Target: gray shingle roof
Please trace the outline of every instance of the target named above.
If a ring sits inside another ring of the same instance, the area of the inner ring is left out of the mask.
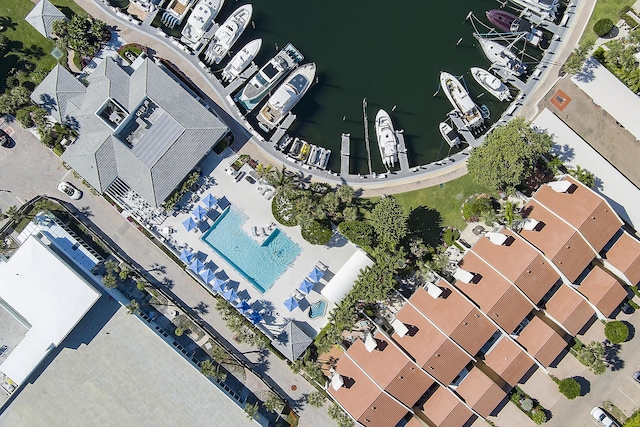
[[[301,328],[298,321],[290,320],[283,328],[280,334],[271,343],[286,357],[290,360],[293,361],[302,355],[308,347],[313,341]]]
[[[57,64],[36,89],[32,92],[31,97],[32,100],[46,109],[51,116],[58,122],[63,122],[67,114],[67,104],[72,99],[76,100],[78,97],[82,97],[86,91],[86,87],[67,70],[63,67]]]
[[[31,24],[34,28],[44,36],[50,38],[53,32],[52,29],[53,22],[57,20],[67,20],[66,16],[51,3],[47,0],[40,0],[24,19]]]

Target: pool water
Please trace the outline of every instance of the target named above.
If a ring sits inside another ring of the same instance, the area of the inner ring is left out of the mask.
[[[324,316],[326,312],[326,304],[327,304],[325,300],[320,300],[310,305],[310,306],[308,314],[309,318],[313,319]]]
[[[266,292],[282,274],[287,268],[300,254],[301,248],[284,233],[277,229],[261,244],[245,233],[241,226],[248,220],[246,215],[231,206],[230,208],[224,211],[202,238],[212,249],[229,263],[236,271],[242,275],[261,293]]]

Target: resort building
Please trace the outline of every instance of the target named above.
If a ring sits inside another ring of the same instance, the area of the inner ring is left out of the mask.
[[[56,121],[70,124],[78,129],[79,137],[67,147],[61,158],[99,192],[108,192],[116,197],[132,192],[143,198],[148,205],[154,208],[160,206],[202,159],[228,132],[228,128],[216,114],[200,103],[190,91],[160,66],[146,58],[138,58],[131,67],[124,67],[117,59],[108,57],[87,78],[87,88],[61,66],[56,66],[31,95],[32,100],[47,110]]]

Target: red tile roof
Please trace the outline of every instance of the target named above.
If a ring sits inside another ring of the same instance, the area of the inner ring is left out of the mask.
[[[386,339],[382,333],[378,332],[374,337],[378,344],[377,348],[371,352],[366,350],[363,340],[358,340],[347,350],[347,354],[382,388],[409,407],[413,406],[434,382],[427,374],[393,343]]]
[[[529,353],[535,357],[543,366],[547,367],[560,355],[568,343],[540,318],[534,316],[518,337],[517,341],[525,347]]]
[[[444,280],[440,280],[437,285],[444,291],[440,297],[434,299],[424,288],[419,288],[410,299],[411,303],[437,325],[443,332],[447,334],[470,354],[475,355],[497,330],[489,320],[479,312],[479,310],[453,287]]]
[[[617,279],[601,268],[596,265],[583,280],[578,288],[579,291],[588,298],[590,302],[596,306],[605,316],[609,317],[616,309],[628,296],[627,292]]]
[[[605,258],[610,263],[622,273],[632,285],[637,285],[640,281],[640,242],[624,231],[619,237],[612,246],[606,253]]]
[[[468,408],[454,395],[449,390],[439,387],[427,401],[423,407],[423,413],[438,427],[459,427],[464,425],[475,416],[472,411]]]
[[[563,284],[554,294],[550,300],[545,304],[547,313],[561,324],[572,335],[576,335],[595,314],[591,306],[568,285]]]
[[[481,415],[485,417],[489,416],[494,410],[505,398],[506,394],[500,387],[478,368],[474,367],[462,381],[456,391],[465,401],[470,406]]]
[[[509,282],[475,254],[468,251],[459,264],[461,268],[476,275],[476,283],[467,284],[460,281],[456,281],[456,287],[466,294],[469,298],[476,302],[480,307],[487,314],[510,334],[520,322],[530,313],[534,306]]]
[[[392,338],[410,354],[423,369],[445,384],[450,384],[453,380],[472,359],[443,334],[410,304],[405,304],[397,314],[397,319],[406,325],[410,330],[415,328],[414,333],[405,334],[402,338],[395,332]]]
[[[531,368],[535,363],[518,345],[506,337],[502,337],[498,343],[485,356],[484,362],[488,366],[510,385],[514,387]]]
[[[616,233],[623,223],[602,197],[573,178],[568,176],[563,179],[573,184],[571,188],[565,193],[555,191],[548,185],[541,186],[533,198],[544,205],[581,232],[598,253]]]
[[[343,356],[337,363],[336,372],[343,376],[344,384],[338,391],[329,386],[329,391],[353,417],[366,426],[379,427],[395,426],[408,412],[406,408],[384,392],[348,357]]]
[[[536,231],[520,230],[520,235],[526,239],[543,252],[565,275],[573,283],[597,255],[580,234],[570,226],[534,200],[531,200],[525,207],[524,211],[527,218],[531,218],[541,222],[544,226],[539,225]]]

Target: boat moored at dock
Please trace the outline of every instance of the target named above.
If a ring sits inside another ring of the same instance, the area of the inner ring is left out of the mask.
[[[532,23],[525,18],[521,18],[509,12],[498,9],[486,11],[486,15],[491,24],[498,30],[510,33],[524,33],[527,41],[534,46],[543,47],[541,42],[545,39],[543,32],[540,29],[533,27]]]
[[[383,164],[388,169],[394,166],[398,159],[398,154],[397,149],[398,143],[394,128],[389,114],[384,110],[380,109],[376,115],[375,122],[375,126],[378,144]]]
[[[489,39],[484,38],[477,34],[473,36],[478,40],[485,55],[493,65],[500,66],[510,73],[516,76],[522,76],[526,71],[527,67],[509,48]]]
[[[205,53],[205,62],[219,64],[244,31],[249,23],[252,15],[253,9],[252,4],[247,4],[237,8],[216,31],[210,44]]]
[[[511,94],[508,88],[500,79],[493,75],[488,71],[478,67],[472,67],[470,70],[473,77],[485,90],[501,101],[507,101],[511,99]]]
[[[234,56],[224,69],[221,76],[223,82],[233,82],[251,63],[258,53],[262,45],[262,39],[256,39],[249,42],[237,53]]]
[[[197,49],[201,45],[200,42],[204,34],[211,28],[214,23],[214,20],[218,14],[223,4],[223,0],[200,0],[194,7],[192,12],[188,19],[186,24],[181,33],[181,41],[185,44],[193,49]]]
[[[471,98],[467,91],[456,77],[449,73],[445,72],[440,72],[440,84],[452,106],[461,116],[467,126],[471,128],[476,128],[484,125],[484,120],[477,106]]]
[[[556,19],[559,6],[559,0],[511,0],[511,2],[522,8],[522,13],[526,16],[530,13],[534,14],[545,20],[553,21]]]
[[[172,0],[169,5],[165,10],[161,18],[161,22],[167,27],[172,29],[181,24],[181,23],[186,16],[189,11],[195,0]]]
[[[458,133],[454,130],[452,126],[445,122],[441,122],[439,125],[439,130],[443,138],[448,144],[450,147],[454,147],[459,146],[461,142]]]

